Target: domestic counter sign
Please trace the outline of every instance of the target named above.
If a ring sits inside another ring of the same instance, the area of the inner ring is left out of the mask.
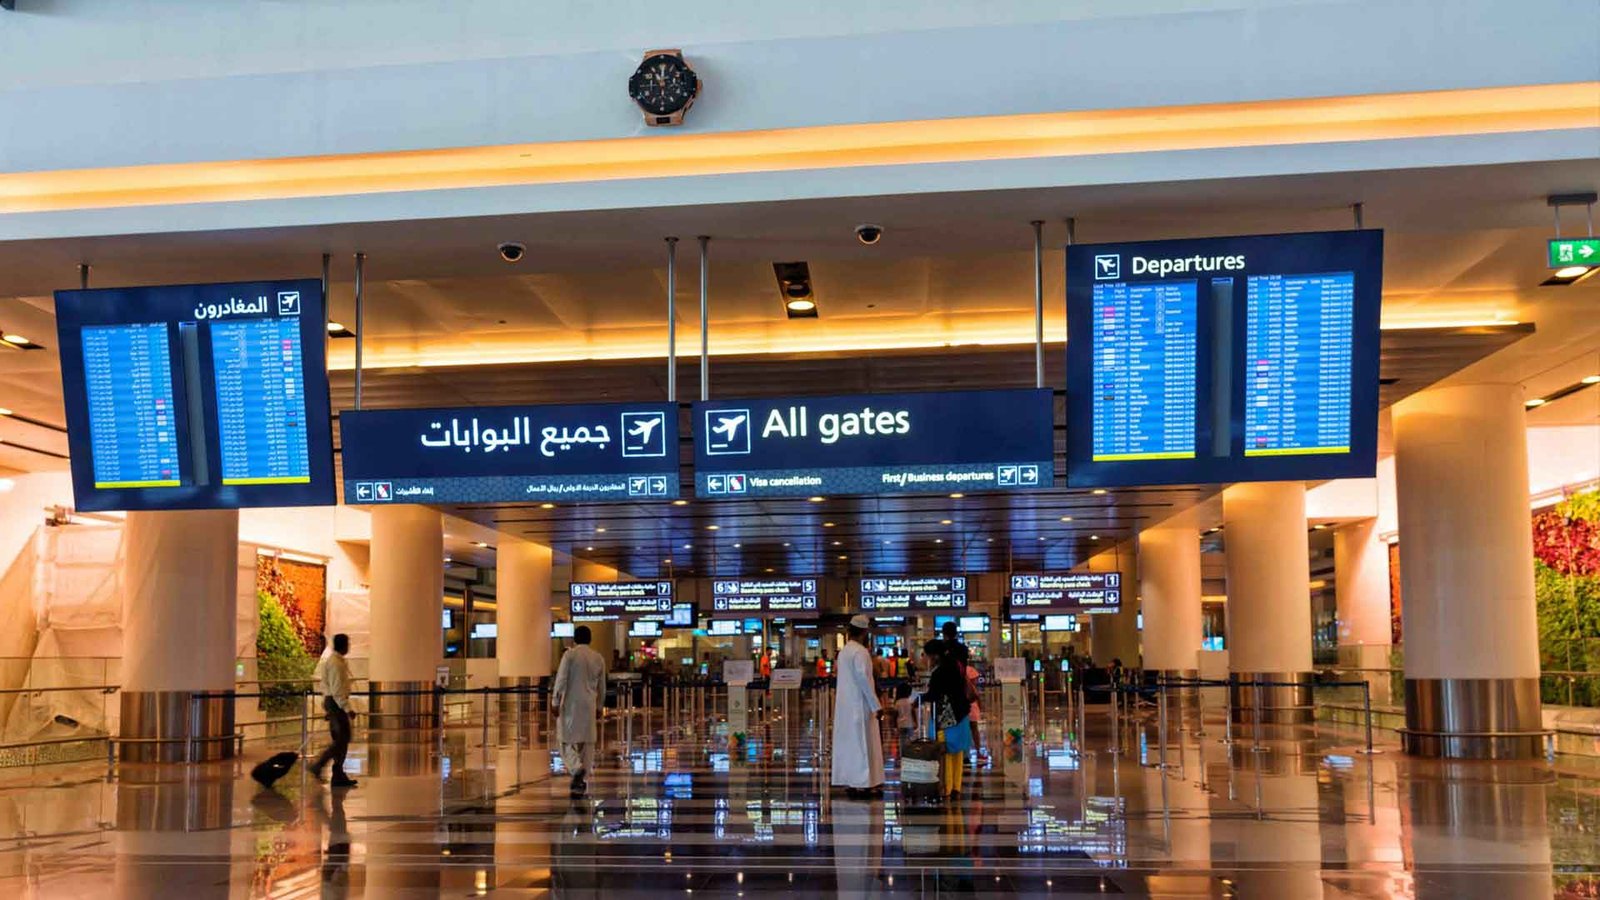
[[[703,498],[728,498],[1039,489],[1053,485],[1053,399],[1050,391],[1030,389],[887,395],[861,395],[699,402],[693,408],[696,456],[696,495]]]

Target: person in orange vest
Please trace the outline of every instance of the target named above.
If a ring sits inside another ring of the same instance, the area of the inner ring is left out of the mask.
[[[772,661],[770,652],[763,652],[760,661],[760,667],[761,677],[770,679],[772,672]]]

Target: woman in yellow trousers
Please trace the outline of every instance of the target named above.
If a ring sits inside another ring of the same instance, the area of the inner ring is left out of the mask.
[[[960,798],[966,756],[972,745],[972,732],[968,719],[970,705],[967,696],[966,679],[958,655],[949,652],[943,641],[931,640],[924,646],[924,653],[931,671],[928,690],[924,698],[939,725],[938,738],[945,747],[941,775],[941,789],[946,796]]]

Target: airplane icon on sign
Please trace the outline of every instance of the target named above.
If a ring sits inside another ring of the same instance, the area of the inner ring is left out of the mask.
[[[706,452],[710,455],[723,455],[746,454],[750,452],[750,437],[748,425],[750,418],[749,409],[721,409],[705,411],[705,422],[708,434]]]

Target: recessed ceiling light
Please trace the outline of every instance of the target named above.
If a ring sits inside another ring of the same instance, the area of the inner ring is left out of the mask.
[[[715,531],[720,530],[720,526],[715,524],[711,524],[706,526],[706,530],[711,531]]]
[[[1546,400],[1542,398],[1532,398],[1525,401],[1525,408],[1535,408],[1545,404]]]
[[[786,307],[790,312],[799,313],[807,313],[815,311],[816,307],[815,301],[810,298],[794,298],[786,301]]]
[[[555,508],[555,504],[551,503],[543,503],[539,505],[541,509],[546,509],[546,510]]]
[[[944,525],[949,525],[953,524],[953,520],[949,519],[942,519],[939,524]]]
[[[943,539],[936,539],[936,544],[941,544],[944,542]]]
[[[1317,531],[1324,530],[1328,527],[1326,524],[1320,524],[1320,523],[1313,526],[1313,530]]]
[[[824,522],[822,527],[829,528],[836,527],[834,522]]]
[[[1581,383],[1587,385],[1600,384],[1600,374],[1586,376],[1581,379]]]
[[[957,492],[949,494],[950,499],[960,499],[964,498],[965,494]]]
[[[1103,488],[1097,488],[1090,491],[1094,495],[1105,495],[1107,492],[1107,490]]]
[[[742,543],[734,543],[732,548],[738,549],[742,547]]]
[[[32,343],[29,339],[21,335],[13,333],[6,333],[0,339],[15,345],[26,345]]]
[[[788,542],[783,542],[783,546],[786,547],[790,547],[792,543]]]
[[[586,546],[585,549],[587,551],[593,551],[595,547],[591,546]]]
[[[831,542],[833,546],[841,546],[841,541],[835,541]]]
[[[848,558],[848,556],[844,554],[842,554],[837,557],[840,560],[844,560]]]
[[[1044,536],[1038,536],[1037,540],[1042,542],[1047,540],[1048,539]]]
[[[1063,516],[1059,518],[1061,522],[1069,522],[1073,521],[1073,516]]]
[[[345,326],[341,323],[330,320],[326,326],[327,331],[331,333],[345,330]]]
[[[886,539],[882,542],[885,544],[890,544],[892,543],[892,539]]]
[[[688,505],[689,501],[685,499],[679,499],[672,501],[672,505],[679,506],[683,506]]]
[[[774,568],[768,567],[764,569],[765,574],[766,573],[770,573],[774,572]]]
[[[608,529],[602,526],[595,529],[596,533],[605,533]]]
[[[992,537],[987,539],[987,542],[992,543],[996,540]]]
[[[13,415],[13,410],[4,407],[0,407],[0,416],[9,416]]]
[[[669,558],[665,558],[667,559],[663,559],[663,563],[666,564],[671,564],[673,559]]]
[[[489,546],[486,542],[474,541],[474,546],[481,548],[488,548]]]
[[[1090,538],[1091,541],[1097,541],[1099,540],[1099,536],[1097,535],[1091,535]]]
[[[683,545],[683,549],[692,549],[692,544],[687,544],[687,543]]]
[[[809,502],[818,503],[823,502],[826,498],[822,496],[813,496],[808,498]]]
[[[1574,279],[1587,273],[1590,267],[1581,265],[1562,267],[1554,272],[1554,277],[1564,279]]]

